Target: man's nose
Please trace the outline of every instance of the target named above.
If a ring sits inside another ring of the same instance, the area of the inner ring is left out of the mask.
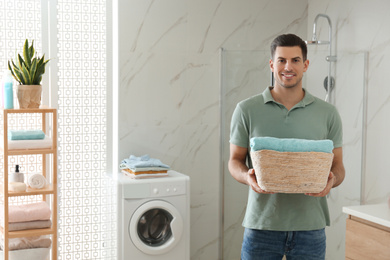
[[[290,71],[292,68],[292,62],[288,61],[285,62],[285,67],[284,68],[285,70]]]

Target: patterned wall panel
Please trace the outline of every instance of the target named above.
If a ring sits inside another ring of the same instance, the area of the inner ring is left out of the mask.
[[[42,54],[42,42],[49,46],[47,35],[57,32],[57,57],[49,57],[58,65],[58,108],[59,196],[59,259],[116,259],[115,232],[116,228],[115,203],[115,194],[106,177],[106,119],[107,115],[106,106],[106,76],[107,63],[106,46],[106,1],[98,0],[57,0],[57,16],[54,16],[57,24],[53,27],[53,21],[49,21],[50,25],[42,25],[42,17],[49,12],[41,9],[47,7],[50,1],[34,0],[0,0],[0,70],[1,76],[6,69],[8,59],[13,58],[17,50],[21,50],[25,39],[34,39],[34,47],[38,53]],[[11,160],[10,166],[16,163],[24,163],[26,170],[36,169],[29,161],[33,159],[21,157],[18,162]],[[46,28],[56,28],[54,32],[42,32]],[[1,175],[3,173],[3,158],[0,158]],[[14,203],[24,203],[23,199]]]

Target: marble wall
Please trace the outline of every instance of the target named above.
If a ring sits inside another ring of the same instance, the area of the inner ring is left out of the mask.
[[[325,1],[314,0],[309,2],[308,13],[308,36],[312,30],[311,24],[318,13],[324,13],[331,17],[333,24],[334,50],[338,53],[346,52],[361,60],[360,56],[365,52],[365,71],[360,72],[365,74],[365,79],[364,95],[361,103],[356,103],[357,97],[361,95],[361,90],[356,83],[356,79],[359,75],[351,74],[352,63],[348,66],[338,65],[338,71],[343,79],[347,74],[347,79],[343,81],[336,94],[338,101],[336,105],[343,111],[345,120],[351,122],[357,113],[365,105],[362,136],[347,136],[346,149],[344,156],[349,163],[346,173],[346,183],[339,187],[338,193],[343,194],[344,203],[355,200],[348,189],[348,185],[359,177],[359,169],[362,175],[361,198],[361,204],[385,203],[387,198],[390,194],[390,176],[388,172],[390,162],[387,158],[390,153],[389,148],[390,139],[388,135],[390,126],[388,118],[390,107],[390,90],[383,84],[385,75],[390,65],[388,58],[390,53],[390,36],[385,29],[390,22],[390,18],[386,12],[390,7],[390,2],[383,0],[365,1],[361,0],[357,1],[348,0],[344,1],[329,0]],[[332,247],[337,248],[337,253],[331,252],[327,255],[338,256],[333,259],[343,259],[344,240],[331,241]],[[358,142],[362,142],[362,160],[348,160],[351,154],[356,152]],[[336,227],[343,228],[346,215],[341,215],[332,220]],[[327,25],[322,21],[321,37],[327,38]],[[337,233],[337,230],[330,228],[330,232]]]
[[[133,154],[138,155],[147,154],[160,159],[174,169],[191,176],[191,259],[195,260],[199,259],[210,260],[220,258],[219,246],[221,214],[220,127],[220,49],[242,50],[267,49],[271,40],[280,33],[291,32],[305,36],[307,27],[307,2],[299,0],[288,1],[280,0],[259,1],[255,0],[227,0],[120,0],[119,6],[120,89],[119,106],[119,160]]]
[[[335,44],[335,51],[353,53],[368,52],[367,91],[364,97],[367,102],[366,119],[363,123],[366,128],[366,148],[363,163],[363,203],[383,203],[390,194],[390,176],[387,172],[390,162],[387,158],[390,148],[388,135],[390,123],[386,116],[390,108],[390,88],[385,88],[384,77],[390,64],[387,58],[390,54],[390,35],[386,33],[386,25],[390,23],[390,18],[386,13],[390,6],[387,0],[347,0],[343,1],[331,0],[292,1],[274,0],[261,1],[251,0],[119,0],[120,87],[119,108],[119,159],[134,155],[148,154],[170,164],[172,168],[191,177],[191,259],[218,259],[221,254],[219,242],[221,217],[221,159],[220,143],[221,127],[220,94],[221,48],[228,50],[267,50],[271,40],[280,33],[292,32],[304,37],[311,36],[313,19],[317,13],[325,13],[332,18]],[[352,80],[343,82],[351,87],[342,92],[347,97],[355,95]],[[326,27],[319,25],[321,36],[327,35]],[[345,110],[356,111],[356,107],[351,106]],[[353,175],[347,171],[347,177]],[[362,165],[360,160],[356,165]]]
[[[390,2],[385,0],[375,0],[371,1],[357,0],[347,0],[343,1],[331,0],[316,0],[310,1],[308,19],[309,23],[308,34],[311,33],[310,23],[314,18],[317,13],[325,13],[330,16],[333,22],[333,27],[336,51],[361,52],[363,51],[368,53],[367,62],[366,88],[367,88],[366,98],[367,106],[365,128],[366,126],[366,142],[362,200],[363,204],[381,203],[385,203],[388,196],[390,196],[390,174],[388,174],[390,166],[390,161],[388,157],[390,153],[390,139],[388,135],[390,131],[390,120],[388,120],[388,114],[390,110],[390,89],[385,84],[387,71],[390,67],[390,61],[388,58],[390,54],[390,35],[386,30],[390,21],[390,17],[387,10],[390,8]],[[353,88],[350,93],[345,93],[345,95],[353,95]],[[351,111],[356,108],[350,107]],[[322,33],[327,33],[325,29]]]

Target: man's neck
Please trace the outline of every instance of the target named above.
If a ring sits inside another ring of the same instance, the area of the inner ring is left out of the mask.
[[[276,85],[276,86],[271,89],[271,93],[275,101],[283,105],[289,110],[302,100],[304,97],[305,93],[302,87],[298,87],[298,86],[291,88],[285,88]]]

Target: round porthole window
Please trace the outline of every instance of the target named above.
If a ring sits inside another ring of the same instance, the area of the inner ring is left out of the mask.
[[[138,235],[142,242],[149,246],[156,247],[163,245],[167,241],[169,240],[172,235],[171,224],[173,217],[170,213],[163,209],[156,208],[147,211],[141,216],[137,226]]]
[[[163,254],[171,250],[179,242],[183,232],[183,221],[182,217],[176,208],[172,205],[164,201],[157,200],[153,200],[142,205],[135,211],[130,220],[129,227],[129,234],[132,241],[135,246],[144,253],[154,255]]]

